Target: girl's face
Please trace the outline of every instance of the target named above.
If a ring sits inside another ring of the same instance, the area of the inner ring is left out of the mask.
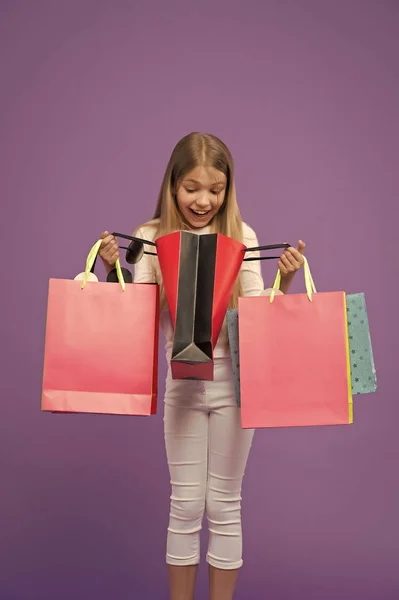
[[[180,184],[177,190],[177,205],[185,221],[193,228],[201,228],[208,225],[219,210],[223,203],[225,198],[227,179],[225,174],[211,167],[207,167],[201,166],[194,169],[185,175]]]

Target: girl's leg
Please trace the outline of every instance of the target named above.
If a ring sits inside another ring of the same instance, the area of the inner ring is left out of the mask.
[[[169,584],[170,592],[170,600],[194,600],[195,584],[196,581],[197,565],[180,566],[168,565]]]
[[[236,406],[223,406],[212,410],[209,419],[209,438],[208,481],[206,501],[206,510],[209,526],[209,545],[207,560],[210,566],[210,600],[232,600],[237,577],[238,569],[242,564],[241,496],[242,481],[253,436],[253,430],[245,430],[241,428],[240,411]]]
[[[233,597],[238,573],[238,569],[230,570],[219,569],[210,565],[209,566],[209,578],[210,600],[231,600]]]
[[[196,572],[200,557],[200,533],[205,505],[207,469],[208,418],[207,412],[186,406],[176,406],[165,403],[164,424],[166,450],[171,480],[172,489],[167,544],[167,558],[171,600],[193,600],[194,594]]]

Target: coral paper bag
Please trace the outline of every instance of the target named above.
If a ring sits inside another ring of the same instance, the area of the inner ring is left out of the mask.
[[[352,403],[346,308],[346,297],[343,292],[323,293],[313,293],[289,295],[271,297],[257,297],[239,298],[239,324],[242,427],[249,428],[327,425],[352,423]]]
[[[157,284],[128,284],[123,288],[117,283],[87,282],[83,290],[80,281],[51,279],[49,285],[42,400],[42,410],[56,412],[99,413],[133,415],[150,415],[156,413],[157,391],[158,329],[159,291]]]

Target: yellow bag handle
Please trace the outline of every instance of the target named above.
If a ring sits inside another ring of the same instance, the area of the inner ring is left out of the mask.
[[[304,258],[304,273],[306,290],[308,298],[312,303],[312,294],[317,292],[311,273],[309,265],[306,257],[302,257]],[[272,292],[270,296],[270,303],[272,303],[274,299],[276,291],[280,289],[281,283],[281,273],[279,269],[273,286]]]
[[[98,253],[102,242],[101,238],[94,244],[89,253],[86,261],[85,276],[80,289],[83,289],[87,283],[88,277]],[[118,280],[121,286],[123,291],[125,291],[125,283],[120,264],[120,260],[118,259],[115,265],[117,273]]]

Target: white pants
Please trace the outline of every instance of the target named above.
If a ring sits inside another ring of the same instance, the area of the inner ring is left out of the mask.
[[[253,430],[242,430],[240,422],[240,409],[236,406],[231,362],[229,358],[215,359],[214,382],[190,381],[175,381],[168,375],[166,386],[164,424],[166,449],[172,488],[167,544],[167,563],[173,565],[194,565],[200,562],[200,533],[204,512],[208,519],[209,537],[207,563],[221,569],[236,569],[242,565],[241,494],[242,481],[253,436]]]

